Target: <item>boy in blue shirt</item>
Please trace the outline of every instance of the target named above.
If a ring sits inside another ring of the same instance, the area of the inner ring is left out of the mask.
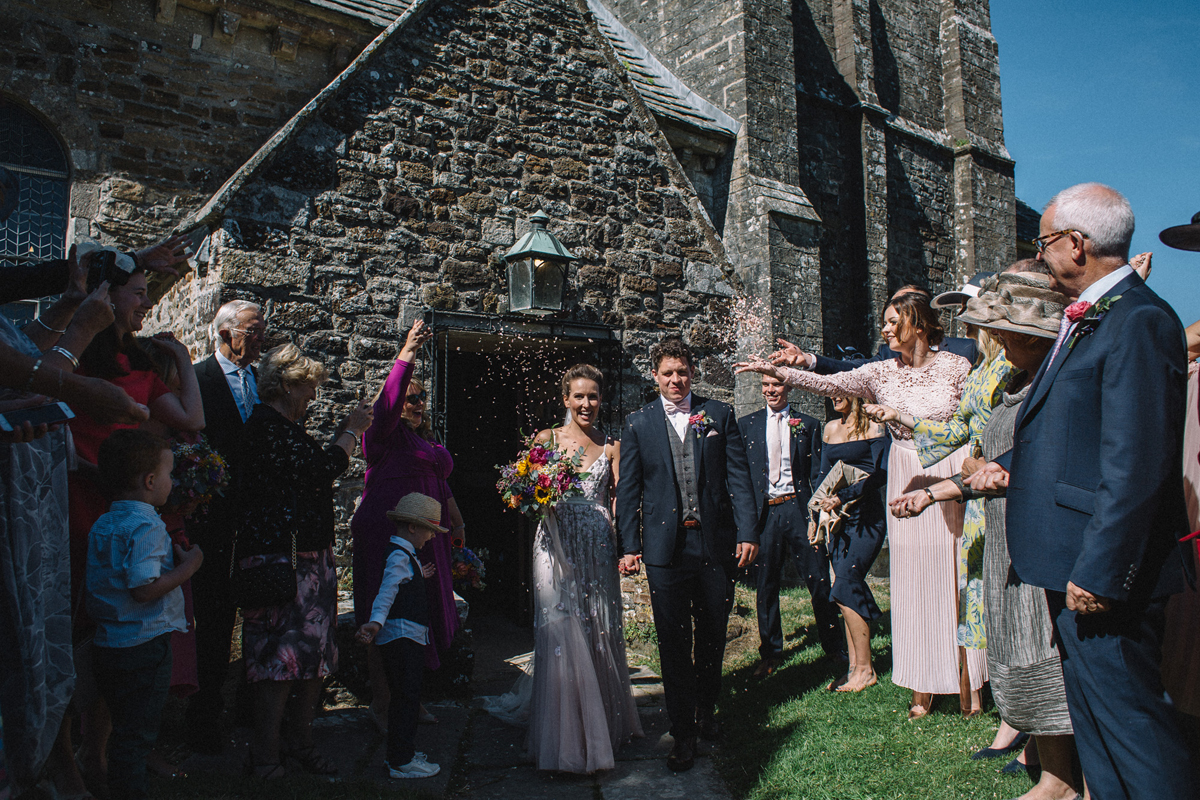
[[[110,510],[98,519],[89,534],[86,576],[87,610],[97,626],[93,649],[93,665],[97,686],[110,711],[113,728],[108,750],[108,777],[110,800],[142,800],[147,797],[146,758],[156,741],[171,674],[171,631],[186,631],[181,584],[194,574],[204,559],[198,545],[186,550],[172,543],[166,528],[155,509],[168,501],[172,486],[173,454],[167,441],[144,430],[127,429],[114,432],[99,448],[97,466],[102,486],[113,500]]]
[[[449,530],[439,525],[442,512],[440,501],[420,493],[409,493],[387,515],[396,525],[396,534],[391,537],[381,586],[373,605],[370,620],[360,628],[356,638],[365,643],[379,645],[391,697],[388,713],[388,737],[386,766],[392,778],[407,779],[431,777],[440,771],[440,765],[428,762],[424,753],[415,751],[425,647],[429,640],[429,621],[424,580],[434,574],[433,564],[421,567],[415,552],[438,533],[445,534]]]

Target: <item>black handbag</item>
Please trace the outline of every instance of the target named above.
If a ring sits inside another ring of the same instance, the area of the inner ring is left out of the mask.
[[[237,606],[243,609],[253,609],[277,606],[291,602],[297,595],[296,567],[297,559],[297,537],[294,529],[291,536],[290,562],[285,554],[266,555],[267,563],[242,568],[237,559],[237,535],[235,532],[230,565],[230,584],[232,596]],[[293,509],[295,506],[295,498],[293,493]]]

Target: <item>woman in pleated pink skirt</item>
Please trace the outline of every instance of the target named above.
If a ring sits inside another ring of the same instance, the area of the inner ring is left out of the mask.
[[[956,505],[933,515],[907,519],[888,518],[893,665],[892,682],[913,691],[909,719],[927,715],[934,694],[960,694],[957,636],[957,540],[962,534],[962,509]],[[759,358],[737,366],[737,371],[770,374],[785,383],[820,395],[859,397],[927,420],[948,421],[956,412],[971,363],[958,355],[934,349],[945,336],[927,296],[916,291],[897,295],[883,313],[882,334],[888,347],[899,354],[897,358],[869,363],[852,371],[823,376],[781,365],[808,365],[808,356],[792,348],[771,355],[780,366]],[[892,439],[888,463],[888,498],[931,485],[958,472],[967,453],[963,449],[927,469],[920,466],[909,429],[889,423]],[[986,683],[986,651],[968,650],[967,667],[972,691]]]

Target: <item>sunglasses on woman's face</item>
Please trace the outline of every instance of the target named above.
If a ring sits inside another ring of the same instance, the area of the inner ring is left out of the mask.
[[[427,395],[425,391],[414,394],[410,394],[406,396],[407,404],[414,405],[425,402]]]

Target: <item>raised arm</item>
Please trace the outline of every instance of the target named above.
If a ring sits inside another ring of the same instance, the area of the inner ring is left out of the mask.
[[[825,376],[786,367],[777,366],[762,358],[754,357],[750,361],[734,364],[736,374],[752,372],[771,376],[790,386],[802,389],[811,393],[832,397],[859,397],[871,402],[875,402],[875,384],[878,373],[877,363],[873,362],[848,372]]]
[[[404,346],[398,355],[381,391],[375,402],[373,423],[368,431],[369,439],[389,438],[401,422],[405,400],[419,348],[433,335],[421,319],[416,319],[408,333]]]

